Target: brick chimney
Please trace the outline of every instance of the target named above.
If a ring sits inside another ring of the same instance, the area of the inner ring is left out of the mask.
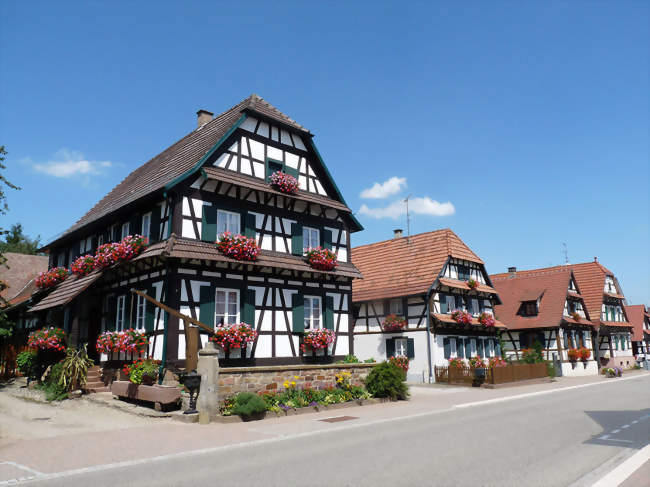
[[[201,109],[196,112],[197,114],[197,128],[199,128],[213,119],[213,113],[206,110]]]
[[[598,258],[596,255],[594,258],[594,262],[598,262]]]
[[[401,229],[395,229],[394,232],[394,238],[401,238],[403,235],[403,230]]]
[[[508,267],[508,272],[510,275],[510,277],[514,277],[516,275],[517,269],[517,268],[513,266],[514,267]]]

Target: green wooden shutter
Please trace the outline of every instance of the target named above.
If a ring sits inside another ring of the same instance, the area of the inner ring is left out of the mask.
[[[323,248],[331,250],[332,248],[332,231],[324,229],[323,228],[322,235],[323,242],[322,244]]]
[[[414,352],[414,339],[408,337],[407,342],[407,358],[412,359],[413,359],[415,355]]]
[[[291,223],[291,242],[292,254],[302,256],[303,254],[303,231],[302,226],[298,223]]]
[[[441,293],[438,293],[439,298],[440,302],[440,313],[443,314],[447,314],[448,312],[448,307],[446,297],[447,296]]]
[[[154,205],[151,213],[150,224],[150,232],[149,242],[152,243],[157,242],[160,238],[160,225],[161,221],[160,214],[161,207],[158,205]]]
[[[118,224],[113,227],[113,230],[111,240],[114,242],[118,242],[120,241],[121,231],[121,226],[122,225]]]
[[[297,169],[292,168],[285,165],[283,169],[285,173],[297,179],[299,178],[299,174]]]
[[[243,234],[247,237],[252,238],[256,238],[256,216],[251,213],[242,213],[242,224]]]
[[[256,328],[255,317],[255,305],[256,293],[254,289],[246,289],[242,291],[242,298],[240,308],[241,321],[249,325],[254,329]]]
[[[145,332],[154,332],[156,310],[157,306],[150,302],[146,300],[145,309]],[[146,291],[147,295],[155,299],[156,299],[156,289],[154,286],[150,286]]]
[[[476,339],[477,350],[477,355],[481,357],[485,357],[486,355],[484,349],[484,340],[482,339]]]
[[[463,340],[460,338],[456,338],[456,351],[457,357],[461,358],[465,358],[465,351],[463,343]]]
[[[394,338],[391,338],[386,340],[386,357],[387,359],[394,356],[395,354],[395,345]]]
[[[299,293],[292,295],[292,331],[300,333],[304,332],[304,297]]]
[[[107,311],[105,327],[106,331],[114,331],[116,328],[116,316],[117,300],[116,296],[110,296],[107,300]]]
[[[444,358],[448,360],[451,356],[451,347],[450,338],[447,337],[443,338]]]
[[[466,358],[471,358],[472,356],[472,349],[471,340],[469,339],[465,339],[465,352]]]
[[[334,312],[333,314],[334,306],[334,299],[330,296],[326,296],[324,300],[325,301],[324,314],[324,325],[326,329],[334,330]]]
[[[213,328],[215,324],[215,288],[211,285],[200,287],[200,304],[199,321]]]
[[[217,209],[215,206],[211,206],[203,205],[202,210],[202,219],[201,240],[209,242],[215,242],[217,238]]]
[[[129,224],[129,234],[132,235],[141,234],[141,216],[140,214],[136,214],[131,217]]]

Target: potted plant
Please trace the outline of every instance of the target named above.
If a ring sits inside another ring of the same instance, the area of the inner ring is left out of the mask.
[[[451,368],[461,369],[465,367],[465,363],[463,359],[458,357],[454,357],[456,358],[452,358],[448,359],[449,364],[447,365]]]
[[[254,238],[249,238],[245,236],[228,232],[221,234],[216,244],[217,249],[224,255],[239,261],[256,261],[260,252],[259,246]]]
[[[486,327],[494,327],[496,322],[495,321],[494,316],[490,313],[486,312],[482,312],[479,316],[478,320],[480,324]]]
[[[301,349],[303,353],[308,353],[310,350],[314,356],[319,352],[322,351],[324,356],[327,352],[328,348],[335,340],[336,336],[334,331],[329,329],[313,329],[315,330],[310,330],[304,334],[303,341],[301,345]]]
[[[328,249],[326,249],[319,247],[308,249],[305,255],[307,261],[312,268],[325,271],[332,271],[338,266],[337,254]]]
[[[132,384],[141,385],[153,385],[158,377],[160,362],[155,360],[149,359],[145,360],[141,359],[134,361],[131,365],[126,364],[123,368],[123,371]]]
[[[95,264],[95,268],[100,269],[108,267],[114,264],[118,261],[120,252],[119,245],[118,243],[107,243],[99,246],[95,254],[94,262]]]
[[[403,370],[405,374],[408,372],[409,366],[409,360],[407,357],[403,356],[391,356],[388,361],[392,364],[398,367]]]
[[[571,348],[567,350],[567,355],[572,365],[572,368],[575,369],[577,360],[580,358],[580,351],[576,348]]]
[[[298,180],[294,177],[281,171],[275,171],[269,178],[269,182],[272,187],[281,192],[289,194],[295,194],[298,192],[299,186]]]
[[[253,343],[258,334],[250,325],[243,323],[228,325],[222,324],[217,326],[214,331],[214,335],[209,338],[209,340],[215,342],[222,350],[226,359],[231,358],[235,358],[233,352],[238,352],[245,359],[245,350],[249,343]]]
[[[459,324],[471,324],[472,322],[472,315],[469,313],[465,311],[461,310],[454,310],[451,314],[451,318]]]
[[[69,275],[67,270],[63,267],[56,267],[40,273],[35,280],[35,285],[40,289],[46,289],[54,286],[65,280]]]
[[[394,314],[389,314],[385,319],[382,325],[383,330],[387,332],[397,332],[401,331],[407,327],[407,320]]]
[[[582,360],[585,370],[587,366],[587,362],[591,356],[591,351],[587,348],[582,346],[579,350],[579,355],[581,360]]]
[[[85,255],[77,258],[71,265],[70,269],[72,273],[80,277],[82,277],[88,274],[94,270],[95,266],[95,257],[92,255]]]
[[[467,283],[468,287],[473,290],[477,288],[478,287],[478,283],[475,279],[471,278],[467,281]]]

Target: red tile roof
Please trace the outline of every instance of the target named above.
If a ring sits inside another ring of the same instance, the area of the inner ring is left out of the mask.
[[[426,293],[438,277],[449,256],[482,264],[484,263],[451,229],[443,229],[407,237],[402,237],[353,248],[351,252],[352,263],[361,271],[364,279],[353,281],[353,301],[357,302]]]
[[[4,255],[7,260],[6,264],[8,268],[0,264],[0,280],[6,282],[8,286],[1,294],[8,302],[14,299],[29,283],[33,279],[41,272],[47,270],[48,266],[48,256],[31,255],[8,252]]]
[[[564,317],[564,307],[568,292],[572,272],[570,268],[562,266],[560,267],[491,275],[490,278],[502,301],[501,305],[495,306],[495,315],[510,329],[521,329],[559,326],[564,321],[572,323],[578,323],[575,319]],[[517,314],[523,301],[527,301],[539,299],[538,315],[530,317],[525,317]],[[579,323],[586,324],[593,324],[587,319],[582,319]],[[588,311],[586,317],[590,317]]]
[[[648,312],[644,304],[638,305],[629,305],[624,307],[629,321],[633,326],[632,337],[632,341],[642,341],[644,332],[644,321]],[[650,330],[645,330],[645,332],[650,334]]]
[[[450,324],[455,325],[453,326],[458,326],[458,323],[452,318],[450,314],[445,314],[431,313],[432,316],[437,320],[443,323]],[[481,327],[482,330],[486,328],[481,324],[477,318],[472,318],[472,322],[471,325]],[[507,328],[504,323],[498,320],[495,320],[495,327],[498,328],[503,328],[503,329]]]

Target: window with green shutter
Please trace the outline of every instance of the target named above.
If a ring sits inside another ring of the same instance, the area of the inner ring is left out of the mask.
[[[151,213],[150,226],[149,235],[150,233],[149,241],[152,243],[156,242],[160,240],[160,225],[161,221],[160,214],[161,207],[155,204]]]
[[[302,226],[298,223],[291,223],[291,242],[292,254],[294,255],[303,256],[303,233]]]
[[[304,332],[304,298],[300,293],[292,294],[292,331],[296,333],[300,333]]]
[[[251,213],[243,213],[242,216],[243,221],[242,226],[244,229],[244,235],[249,238],[256,238],[256,218],[255,214]]]
[[[242,291],[241,308],[241,321],[249,325],[254,329],[256,328],[255,315],[255,305],[256,293],[254,289],[246,289]]]
[[[200,302],[199,321],[213,328],[215,324],[215,288],[211,285],[200,287]]]
[[[216,241],[217,235],[217,208],[213,206],[203,205],[202,210],[202,216],[201,239],[203,241],[210,242],[212,243]]]
[[[332,248],[332,232],[331,230],[323,229],[322,234],[322,241],[323,239],[322,246],[323,248],[331,250]]]
[[[415,355],[414,350],[414,339],[408,337],[407,342],[407,358],[412,359],[414,359]]]
[[[395,338],[391,338],[386,340],[386,357],[389,358],[395,355]]]
[[[145,322],[144,324],[146,332],[150,332],[154,331],[155,323],[155,319],[157,306],[150,302],[146,300],[145,309]],[[147,295],[155,299],[156,299],[156,289],[154,286],[150,286],[147,290]]]
[[[450,359],[451,357],[451,347],[450,338],[448,337],[444,337],[443,340],[444,358],[446,359]]]
[[[334,300],[332,296],[326,296],[324,300],[325,304],[324,309],[324,327],[327,329],[334,330]]]

